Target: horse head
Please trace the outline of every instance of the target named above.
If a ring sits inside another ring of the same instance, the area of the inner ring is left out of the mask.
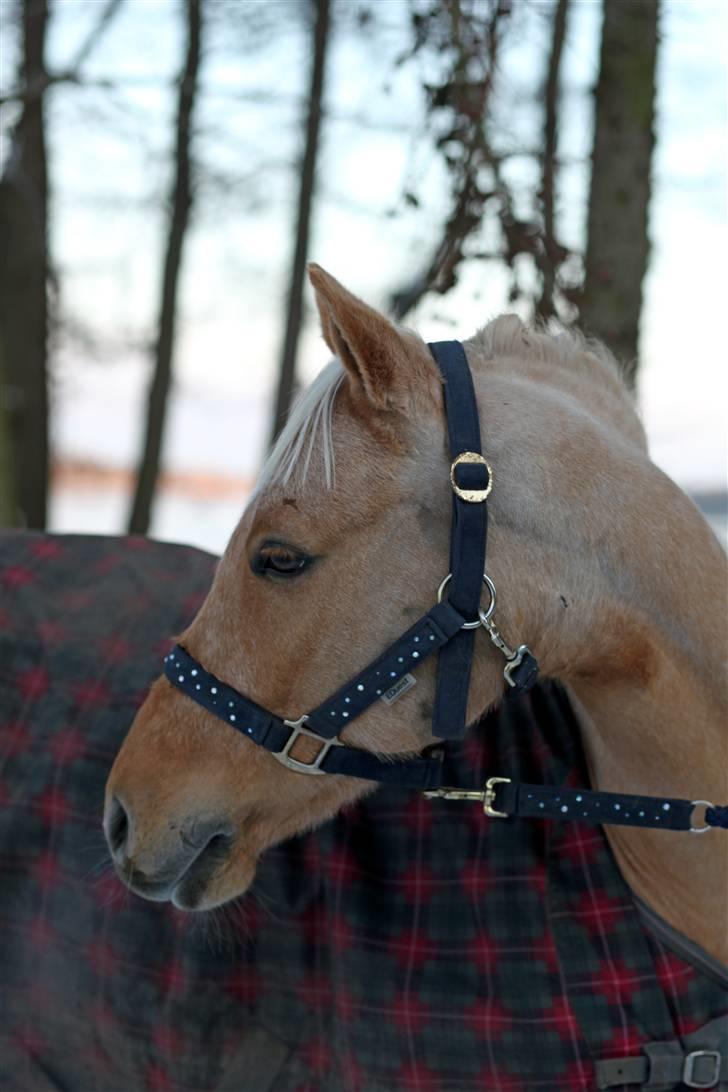
[[[326,343],[335,357],[300,400],[264,468],[258,484],[225,551],[205,603],[178,642],[210,672],[282,719],[295,720],[355,674],[430,606],[448,569],[451,481],[441,376],[429,349],[415,333],[396,327],[315,265],[310,270]],[[644,434],[630,396],[609,354],[574,334],[529,330],[514,315],[497,318],[466,343],[487,459],[493,470],[487,569],[498,591],[498,627],[507,640],[527,643],[540,660],[542,674],[588,691],[605,686],[648,688],[660,661],[647,619],[650,568],[638,550],[646,535],[645,481],[658,511],[673,498],[647,457]],[[188,909],[210,909],[242,893],[251,884],[260,854],[277,842],[323,822],[375,787],[364,779],[342,775],[311,777],[289,768],[161,678],[152,686],[117,757],[108,782],[104,827],[118,874],[137,893]],[[431,745],[435,661],[427,661],[416,673],[416,683],[392,705],[378,700],[339,734],[342,743],[384,756],[418,755]],[[482,628],[477,633],[466,715],[472,723],[504,696],[503,660]],[[301,735],[290,756],[307,764],[319,745]]]

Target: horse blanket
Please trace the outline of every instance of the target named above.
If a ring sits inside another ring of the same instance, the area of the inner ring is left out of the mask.
[[[660,1078],[662,1056],[728,1048],[728,975],[637,904],[615,864],[601,828],[581,829],[572,823],[486,819],[478,805],[432,800],[386,787],[321,828],[266,853],[252,892],[231,909],[201,918],[127,894],[110,871],[101,831],[103,787],[111,762],[171,642],[198,608],[212,577],[216,559],[197,550],[138,539],[7,533],[0,543],[0,1090],[17,1092],[591,1092],[600,1087],[633,1091],[692,1087]],[[546,683],[518,701],[505,703],[450,750],[451,783],[462,784],[494,774],[553,784],[588,785],[576,724],[564,692]],[[686,1077],[711,1081],[714,1059],[697,1054]],[[619,1084],[621,1058],[644,1062],[644,1071]]]

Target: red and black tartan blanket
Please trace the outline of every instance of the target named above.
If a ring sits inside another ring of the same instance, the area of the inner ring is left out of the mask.
[[[196,611],[211,580],[215,559],[196,550],[141,540],[17,533],[0,537],[0,1090],[9,1092],[595,1092],[599,1060],[639,1055],[645,1043],[670,1043],[677,1051],[699,1047],[700,1029],[728,1015],[727,981],[704,963],[679,955],[646,926],[599,830],[529,820],[487,821],[478,807],[424,799],[412,793],[386,788],[327,824],[266,854],[253,890],[238,908],[203,920],[124,893],[107,866],[101,827],[103,787],[112,760],[170,642]],[[575,722],[563,692],[545,685],[485,719],[453,753],[452,784],[470,781],[476,771],[547,783],[587,784]]]

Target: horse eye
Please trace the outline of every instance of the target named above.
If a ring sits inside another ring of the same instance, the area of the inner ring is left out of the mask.
[[[303,572],[312,559],[301,551],[293,547],[278,543],[269,543],[263,545],[251,562],[251,568],[256,574],[287,578],[298,576]]]

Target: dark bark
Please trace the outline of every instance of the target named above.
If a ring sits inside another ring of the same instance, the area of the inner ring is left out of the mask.
[[[3,342],[0,338],[0,527],[15,526],[19,521],[15,490],[15,474],[13,448],[11,415],[4,401],[7,388],[3,355]]]
[[[184,70],[180,75],[176,125],[175,166],[170,203],[171,210],[164,262],[158,325],[154,356],[154,370],[148,397],[143,454],[138,468],[135,494],[129,521],[129,533],[144,534],[148,531],[159,470],[172,368],[177,320],[177,298],[183,251],[193,200],[191,157],[192,121],[198,85],[202,31],[202,0],[186,0],[187,42]]]
[[[651,191],[655,82],[658,35],[659,0],[604,0],[600,68],[595,94],[595,124],[583,295],[580,304],[581,324],[588,333],[604,341],[624,367],[627,378],[633,383],[637,374],[639,325],[642,302],[642,286],[649,259],[648,214]]]
[[[5,372],[2,398],[3,411],[10,416],[15,484],[16,521],[41,530],[46,525],[48,477],[48,394],[47,365],[49,256],[48,251],[48,182],[44,99],[42,95],[25,104],[12,136],[12,145],[0,187],[0,348]],[[20,9],[22,32],[21,76],[25,86],[45,78],[45,45],[49,14],[48,0],[21,0]]]
[[[541,294],[536,309],[539,318],[546,319],[556,314],[555,299],[558,266],[565,256],[565,251],[557,241],[555,231],[556,177],[556,161],[558,138],[559,98],[559,77],[567,24],[569,0],[557,0],[554,12],[552,35],[544,91],[544,117],[542,162],[541,203],[543,222],[543,249],[539,264],[541,268]]]
[[[318,154],[330,18],[330,0],[311,0],[315,16],[313,28],[313,57],[308,98],[305,143],[300,178],[295,246],[290,273],[287,301],[286,325],[281,353],[271,435],[271,444],[275,441],[287,418],[294,390],[297,353],[302,320],[303,292],[310,231],[311,211],[316,187],[316,165]]]

